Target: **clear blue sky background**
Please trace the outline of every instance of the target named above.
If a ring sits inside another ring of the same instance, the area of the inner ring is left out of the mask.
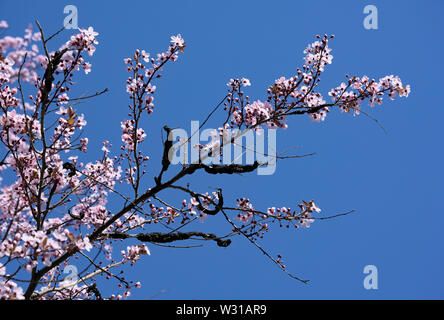
[[[306,117],[290,118],[288,130],[279,132],[278,143],[280,150],[295,146],[300,153],[316,152],[316,156],[279,162],[276,173],[271,176],[215,177],[202,174],[189,180],[200,192],[223,186],[227,203],[241,196],[249,197],[257,208],[278,205],[294,206],[301,199],[315,199],[325,216],[356,209],[355,214],[333,220],[315,222],[309,230],[286,230],[275,228],[260,244],[272,254],[282,253],[290,272],[311,280],[307,286],[289,278],[247,241],[239,237],[227,248],[220,248],[212,243],[193,249],[169,249],[149,245],[152,253],[128,271],[128,279],[143,281],[143,288],[133,291],[133,298],[145,299],[160,292],[159,299],[444,299],[444,259],[442,230],[444,226],[442,125],[444,113],[442,101],[443,44],[442,40],[444,3],[440,1],[206,1],[128,1],[119,3],[107,1],[1,1],[0,5],[0,18],[9,21],[9,35],[22,35],[25,27],[37,18],[48,33],[60,29],[64,20],[63,7],[69,3],[78,6],[80,27],[92,26],[100,33],[98,49],[92,59],[92,72],[87,76],[77,76],[77,93],[93,93],[106,87],[110,88],[110,93],[80,106],[88,122],[86,130],[90,143],[89,161],[98,157],[102,140],[112,140],[116,153],[120,144],[120,121],[127,114],[126,73],[123,62],[138,47],[154,54],[166,48],[171,34],[181,33],[187,43],[186,51],[177,62],[167,66],[162,79],[157,82],[156,111],[142,123],[149,137],[143,148],[152,158],[150,170],[158,172],[161,152],[160,129],[164,124],[189,128],[189,120],[201,120],[226,92],[226,84],[230,77],[247,77],[253,82],[248,92],[253,99],[265,99],[267,86],[280,76],[291,76],[303,62],[303,50],[317,34],[332,33],[337,36],[330,44],[334,60],[324,73],[320,88],[326,93],[343,80],[346,73],[378,78],[388,74],[396,74],[413,88],[409,99],[395,99],[368,111],[387,128],[387,135],[371,119],[332,112],[322,124],[313,123]],[[363,8],[369,4],[377,5],[379,15],[379,30],[365,30]],[[371,263],[379,269],[379,290],[365,290],[363,268]],[[192,228],[221,234],[231,228],[218,217]],[[104,293],[110,293],[116,284],[104,284]],[[59,42],[66,40],[74,31],[65,31]],[[151,177],[144,181],[146,186],[153,184]],[[120,202],[115,201],[114,208],[120,208]]]

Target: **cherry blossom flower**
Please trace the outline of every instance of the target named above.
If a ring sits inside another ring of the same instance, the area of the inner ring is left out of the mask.
[[[251,86],[250,80],[246,78],[242,78],[241,80],[242,84],[244,87]]]
[[[171,36],[171,43],[174,43],[172,44],[179,47],[183,47],[185,44],[185,43],[183,39],[180,34],[179,34],[175,36]]]

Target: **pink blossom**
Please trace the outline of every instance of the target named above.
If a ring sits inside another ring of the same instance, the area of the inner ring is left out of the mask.
[[[171,43],[174,43],[172,44],[178,47],[183,47],[185,43],[183,39],[180,34],[179,34],[175,36],[171,36]]]
[[[251,86],[250,80],[246,78],[242,78],[241,80],[242,84],[244,87]]]
[[[81,239],[77,241],[76,240],[76,245],[79,249],[83,250],[84,249],[88,251],[90,251],[92,247],[92,244],[90,242],[88,237],[85,237]]]

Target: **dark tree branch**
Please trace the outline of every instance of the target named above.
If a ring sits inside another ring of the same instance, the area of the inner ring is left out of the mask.
[[[217,203],[211,198],[205,195],[196,193],[189,189],[179,186],[175,186],[173,185],[169,188],[177,189],[181,190],[189,194],[197,200],[198,204],[197,209],[202,212],[206,214],[212,215],[216,215],[220,210],[223,206],[224,202],[222,191],[222,189],[218,188],[218,201]],[[214,209],[209,209],[204,207],[200,201],[200,197],[202,197],[213,203],[215,207]]]
[[[163,128],[166,132],[167,137],[166,138],[164,142],[164,148],[162,160],[162,167],[160,172],[158,176],[154,178],[156,185],[160,185],[161,183],[162,176],[165,171],[167,171],[170,164],[169,156],[169,152],[171,149],[173,142],[173,141],[169,139],[169,137],[171,130],[166,124]]]
[[[201,163],[197,164],[190,164],[187,168],[190,174],[194,173],[197,169],[204,169],[207,173],[212,174],[223,174],[244,173],[251,172],[258,168],[259,164],[256,160],[252,165],[228,164],[230,165],[219,165],[215,164],[211,165],[206,165]]]
[[[224,240],[220,239],[214,234],[195,231],[191,231],[189,232],[163,233],[159,232],[146,233],[132,234],[133,235],[119,232],[115,232],[104,234],[106,237],[114,239],[120,239],[135,238],[143,242],[164,243],[168,243],[176,241],[185,240],[189,239],[192,237],[201,237],[206,240],[211,240],[216,241],[217,245],[221,247],[228,247],[231,243],[231,239]]]
[[[93,285],[88,286],[88,287],[86,291],[89,295],[94,294],[96,300],[103,300],[101,294],[96,285],[96,283],[91,284]]]

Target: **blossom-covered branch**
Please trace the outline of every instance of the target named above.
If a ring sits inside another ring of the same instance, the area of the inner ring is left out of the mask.
[[[334,107],[358,116],[365,100],[372,106],[382,103],[383,97],[407,97],[411,89],[395,76],[387,76],[377,80],[354,76],[330,91],[331,102],[326,102],[321,93],[316,91],[321,76],[333,59],[328,36],[320,37],[305,50],[304,64],[293,77],[278,79],[266,90],[266,100],[252,99],[243,91],[252,84],[248,78],[231,79],[228,84],[228,94],[207,117],[204,125],[222,104],[226,112],[220,120],[220,128],[214,131],[210,144],[194,146],[199,149],[199,162],[173,167],[169,157],[174,144],[168,138],[172,130],[165,124],[165,138],[160,172],[145,180],[150,157],[140,147],[148,136],[140,121],[155,111],[156,80],[160,78],[166,65],[177,60],[185,51],[187,45],[181,35],[172,36],[167,50],[154,56],[144,50],[137,50],[124,61],[127,70],[126,91],[129,100],[127,118],[121,121],[121,149],[114,155],[112,142],[102,141],[102,158],[85,163],[79,161],[79,154],[88,152],[88,138],[81,133],[87,123],[77,106],[77,100],[94,99],[109,90],[98,88],[95,94],[78,97],[69,96],[77,72],[91,73],[92,65],[85,60],[95,52],[99,35],[92,27],[81,29],[62,46],[51,51],[51,40],[64,34],[60,31],[46,38],[41,24],[36,23],[39,31],[33,33],[31,25],[22,37],[5,36],[0,41],[0,173],[0,299],[73,299],[104,298],[119,299],[129,297],[131,289],[142,286],[111,271],[126,265],[132,265],[151,252],[147,245],[184,241],[213,241],[220,247],[228,247],[236,236],[245,237],[293,278],[306,282],[288,272],[281,256],[274,258],[257,243],[274,225],[307,229],[321,210],[312,200],[261,209],[257,209],[246,195],[241,195],[230,207],[221,187],[214,192],[198,192],[199,186],[181,185],[185,177],[197,174],[249,174],[265,164],[257,161],[252,164],[208,164],[205,160],[222,154],[220,150],[251,130],[288,128],[290,116],[305,114],[315,121],[323,121]],[[192,225],[196,229],[205,229],[205,224],[198,223],[217,215],[224,215],[228,234],[218,236],[204,230],[184,230]],[[74,281],[68,281],[62,273],[75,258],[87,266]],[[100,289],[96,278],[103,275],[107,280],[117,281],[118,293],[106,297]],[[163,193],[168,190],[182,193],[184,199],[178,203],[164,199]],[[128,246],[116,257],[112,250],[130,239],[144,243]],[[110,205],[111,196],[123,201],[120,209]],[[131,189],[131,195],[119,190],[120,183],[127,183]],[[6,21],[0,21],[0,28],[8,28]],[[227,133],[232,128],[240,129],[234,134]]]

